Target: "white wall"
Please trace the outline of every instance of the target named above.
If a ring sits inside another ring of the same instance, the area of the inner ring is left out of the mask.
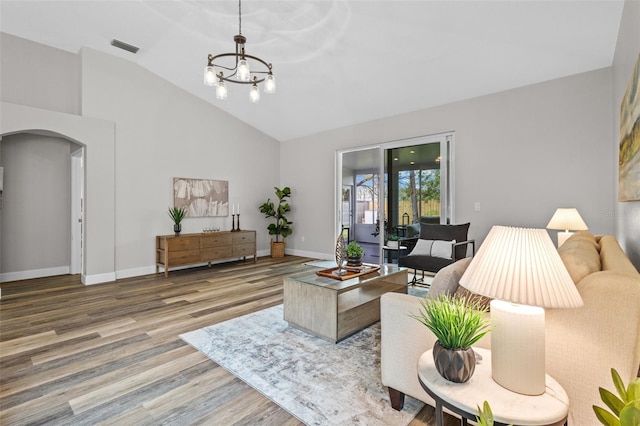
[[[376,144],[406,138],[455,131],[455,223],[471,221],[470,236],[480,243],[495,224],[544,228],[557,207],[576,207],[594,233],[612,233],[614,229],[613,219],[606,214],[613,207],[614,199],[611,188],[616,163],[611,148],[612,105],[610,69],[603,69],[416,112],[335,130],[283,143],[281,152],[282,184],[291,186],[296,195],[293,219],[296,224],[295,234],[287,242],[294,251],[331,254],[333,249],[335,208],[334,195],[335,181],[334,162],[336,149]],[[481,202],[481,211],[474,212],[475,201]]]
[[[626,1],[615,53],[613,68],[613,92],[614,96],[613,107],[614,120],[613,125],[614,143],[612,147],[616,161],[618,157],[620,115],[620,105],[634,66],[640,52],[640,1]],[[626,253],[634,263],[635,267],[640,270],[640,202],[617,203],[615,209],[611,210],[611,215],[616,221],[616,235]],[[617,168],[616,171],[616,178],[613,183],[617,200]]]
[[[268,197],[273,197],[273,187],[279,185],[279,143],[219,109],[193,96],[131,62],[89,49],[82,49],[82,114],[116,122],[115,165],[116,269],[118,277],[145,274],[155,270],[155,236],[173,233],[172,223],[167,215],[167,208],[173,204],[172,177],[180,177],[225,180],[229,182],[230,203],[241,205],[241,225],[243,229],[254,229],[258,231],[258,250],[267,251],[269,238],[266,229],[267,223],[258,211],[258,207]],[[201,232],[204,227],[218,226],[222,229],[231,230],[231,217],[217,218],[196,218],[184,219],[182,233]],[[211,90],[203,85],[203,90]]]

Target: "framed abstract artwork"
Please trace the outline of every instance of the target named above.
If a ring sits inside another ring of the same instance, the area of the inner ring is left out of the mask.
[[[618,196],[619,201],[640,201],[640,53],[637,59],[631,76],[627,85],[625,93],[622,99],[620,111],[620,130]]]
[[[228,181],[186,178],[181,178],[173,177],[174,207],[184,207],[186,210],[186,217],[204,217],[229,216],[229,206]]]

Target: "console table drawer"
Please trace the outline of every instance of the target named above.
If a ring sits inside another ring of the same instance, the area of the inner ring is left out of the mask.
[[[248,243],[255,243],[256,238],[255,237],[255,231],[248,232],[244,232],[240,231],[241,232],[236,233],[232,236],[233,240],[233,245],[235,246],[236,245]]]
[[[164,238],[160,240],[159,249],[167,249],[171,251],[188,250],[194,249],[195,250],[199,249],[200,245],[200,237],[174,237]]]
[[[214,247],[228,246],[230,247],[232,243],[232,238],[230,234],[219,234],[215,233],[213,234],[200,237],[200,248],[203,249]]]
[[[234,244],[233,249],[233,257],[237,257],[252,256],[255,254],[255,244],[253,243],[248,243],[246,244]]]
[[[196,263],[200,261],[200,252],[201,251],[198,249],[193,250],[168,251],[168,260],[170,264],[175,265],[184,265],[189,264]]]
[[[200,260],[205,261],[215,260],[220,259],[228,258],[232,257],[232,248],[230,245],[223,247],[218,247],[204,248],[200,250],[201,256]]]

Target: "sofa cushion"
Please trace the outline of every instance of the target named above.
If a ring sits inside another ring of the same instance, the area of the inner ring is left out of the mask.
[[[454,297],[462,298],[466,299],[472,303],[477,303],[480,307],[484,308],[488,311],[490,311],[490,304],[493,299],[476,293],[474,293],[460,285],[455,292]]]
[[[557,250],[573,281],[576,284],[586,276],[590,274],[601,270],[600,254],[598,250],[599,246],[592,234],[585,231],[575,233]]]
[[[459,281],[473,258],[464,258],[441,269],[435,276],[429,290],[427,297],[430,299],[437,298],[441,295],[453,295],[459,287]]]

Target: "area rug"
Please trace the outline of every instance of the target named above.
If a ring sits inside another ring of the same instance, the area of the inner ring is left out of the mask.
[[[206,355],[215,362],[257,390],[307,425],[407,425],[423,407],[423,403],[407,396],[403,411],[399,412],[391,408],[387,392],[380,379],[380,327],[379,322],[336,344],[328,342],[291,327],[283,319],[283,307],[280,305],[181,335],[182,339]]]

